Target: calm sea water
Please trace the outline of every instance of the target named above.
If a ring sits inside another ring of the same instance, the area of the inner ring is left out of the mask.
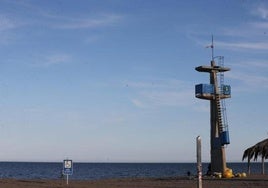
[[[69,179],[86,180],[116,178],[141,177],[168,177],[185,176],[189,170],[192,174],[196,174],[196,163],[75,163],[74,161],[73,168],[73,175]],[[57,179],[61,178],[61,172],[63,167],[63,163],[47,163],[25,162],[0,162],[0,178],[30,179]],[[229,163],[227,166],[232,169],[233,169],[234,173],[241,172],[247,172],[247,163]],[[261,163],[252,163],[251,168],[251,172],[259,174],[261,171]],[[203,173],[206,173],[207,168],[208,164],[203,162],[202,166],[203,168]]]

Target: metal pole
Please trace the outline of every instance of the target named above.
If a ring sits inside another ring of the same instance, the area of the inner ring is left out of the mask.
[[[197,176],[198,174],[197,188],[202,188],[202,168],[201,153],[201,138],[199,135],[196,139],[196,146],[197,162]]]
[[[67,177],[66,182],[68,186],[68,175],[67,173]]]

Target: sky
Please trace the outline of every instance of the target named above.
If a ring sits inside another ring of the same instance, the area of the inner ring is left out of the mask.
[[[214,35],[214,56],[224,56],[224,65],[232,70],[225,73],[225,84],[232,86],[231,99],[225,99],[231,144],[226,147],[227,162],[241,162],[243,150],[268,137],[268,99],[268,2],[240,0],[235,1],[193,0],[184,1],[170,0],[87,0],[49,0],[45,1],[25,0],[0,0],[0,146],[1,150],[0,161],[61,161],[66,158],[72,159],[77,162],[196,162],[196,137],[200,135],[202,139],[202,161],[210,161],[210,116],[209,101],[195,98],[195,84],[209,83],[209,74],[195,71],[195,66],[210,65],[211,49],[205,47],[211,44],[211,36]]]

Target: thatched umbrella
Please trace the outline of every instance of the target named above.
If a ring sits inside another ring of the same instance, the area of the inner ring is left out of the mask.
[[[243,161],[246,158],[248,158],[248,174],[250,174],[250,161],[253,157],[254,155],[254,160],[255,162],[260,155],[262,159],[262,174],[266,173],[265,172],[264,167],[264,159],[267,159],[268,157],[268,139],[266,139],[262,141],[249,148],[247,148],[244,152],[242,159]]]
[[[253,146],[251,147],[246,149],[244,152],[244,153],[242,158],[243,162],[246,157],[248,160],[248,174],[250,174],[250,160],[253,158],[255,150],[255,146]]]

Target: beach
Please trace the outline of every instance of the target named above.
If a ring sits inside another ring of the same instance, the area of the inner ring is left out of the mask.
[[[76,180],[70,180],[67,186],[65,180],[30,180],[8,179],[0,179],[0,187],[7,188],[62,188],[66,187],[71,188],[197,188],[197,182],[196,178],[190,179],[187,177],[179,177],[177,178],[132,178],[116,179],[94,180],[82,180],[84,181]],[[215,179],[217,178],[203,178],[202,183],[202,188],[264,188],[268,187],[268,175],[253,175],[245,178]]]

